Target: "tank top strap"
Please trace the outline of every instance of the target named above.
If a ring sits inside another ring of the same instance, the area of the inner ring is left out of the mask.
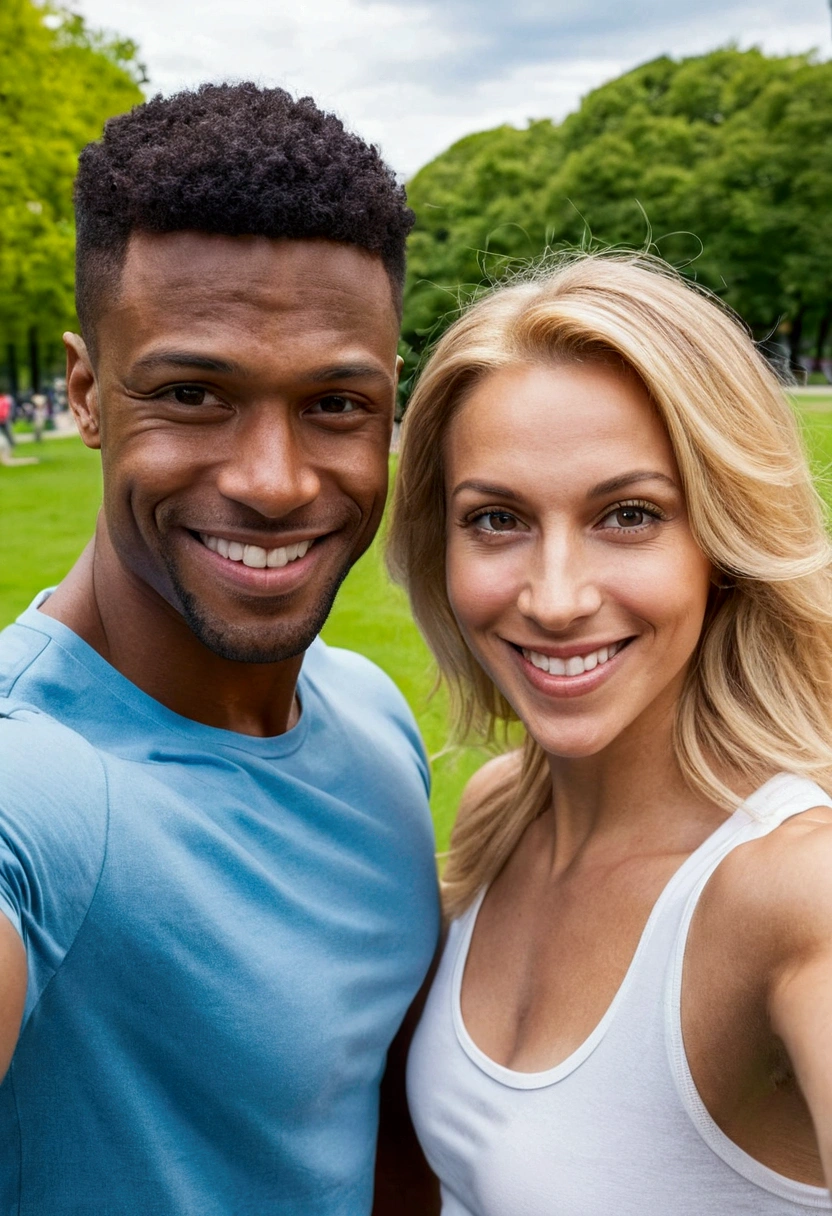
[[[791,817],[819,806],[832,808],[832,799],[819,785],[807,778],[784,772],[776,775],[747,798],[724,827],[730,830],[721,830],[710,838],[685,892],[684,908],[678,926],[675,953],[680,969],[690,925],[701,894],[719,864],[738,846],[748,841],[764,837]]]
[[[763,835],[796,814],[821,806],[832,808],[832,798],[818,785],[810,779],[791,773],[781,772],[769,780],[746,800],[743,805],[747,812],[764,828],[756,835]]]

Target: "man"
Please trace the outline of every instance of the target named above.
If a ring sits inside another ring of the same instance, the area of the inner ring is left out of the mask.
[[[425,760],[413,720],[392,683],[366,660],[315,641],[345,573],[373,539],[384,505],[405,240],[411,221],[402,191],[376,153],[305,99],[241,84],[156,99],[109,123],[102,141],[82,153],[76,191],[78,225],[77,302],[83,337],[67,334],[69,400],[85,444],[102,450],[105,501],[94,539],[57,591],[43,594],[0,641],[0,1054],[9,1071],[0,1091],[0,1195],[4,1212],[204,1216],[366,1216],[371,1206],[379,1088],[387,1051],[435,951],[438,918]],[[387,1211],[430,1211],[432,1192],[402,1166],[402,1200],[387,1200]]]

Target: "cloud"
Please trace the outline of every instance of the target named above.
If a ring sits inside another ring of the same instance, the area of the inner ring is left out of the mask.
[[[252,79],[311,95],[381,147],[396,169],[406,177],[462,135],[506,122],[522,125],[529,117],[563,117],[586,92],[628,68],[661,54],[695,54],[732,41],[779,52],[831,47],[828,0],[661,0],[516,0],[510,5],[504,0],[318,0],[311,6],[291,0],[203,0],[195,7],[191,0],[75,0],[90,22],[133,37],[139,43],[154,89],[169,92],[207,80]]]
[[[520,65],[557,64],[578,60],[621,58],[623,53],[634,63],[642,53],[651,58],[658,47],[677,54],[694,42],[711,47],[735,40],[745,45],[775,35],[775,41],[782,42],[782,33],[788,26],[800,39],[801,26],[823,35],[824,12],[822,0],[775,0],[769,3],[727,3],[723,0],[699,0],[696,5],[665,0],[595,0],[591,3],[517,0],[510,6],[502,0],[398,0],[397,8],[410,11],[414,24],[429,24],[435,32],[441,32],[445,50],[436,46],[429,57],[413,65],[415,71],[445,91],[458,92],[474,81],[502,79]],[[378,0],[357,0],[360,8],[379,8]],[[805,48],[807,43],[793,40],[793,45]]]

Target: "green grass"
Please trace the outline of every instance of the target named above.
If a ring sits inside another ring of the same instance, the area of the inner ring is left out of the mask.
[[[26,606],[40,588],[60,581],[91,535],[100,496],[99,460],[76,439],[53,439],[38,447],[39,465],[0,468],[0,627],[8,623]],[[447,701],[442,691],[431,697],[435,677],[430,657],[412,621],[404,595],[386,579],[378,543],[360,561],[347,578],[323,635],[329,643],[364,652],[395,679],[414,711],[433,760],[433,810],[439,849],[445,848],[462,785],[485,757],[477,748],[447,752]],[[832,395],[799,402],[799,409],[818,482],[828,501],[832,504]],[[35,447],[27,444],[17,448],[17,455],[34,455]]]
[[[91,536],[101,496],[99,455],[86,449],[80,439],[48,440],[41,445],[21,444],[15,448],[15,457],[38,456],[39,464],[17,467],[0,467],[0,628],[8,623],[27,605],[39,589],[59,582]]]

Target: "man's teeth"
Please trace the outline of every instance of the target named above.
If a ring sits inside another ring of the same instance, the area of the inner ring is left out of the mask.
[[[254,545],[246,545],[208,534],[200,534],[200,538],[207,547],[221,556],[235,562],[240,562],[248,567],[259,568],[273,568],[282,567],[306,554],[312,543],[311,540],[287,546],[269,549]]]
[[[597,666],[605,663],[623,648],[623,641],[599,649],[586,655],[576,656],[565,659],[548,656],[532,650],[522,649],[522,655],[536,667],[551,674],[563,676],[577,676],[593,670]]]

